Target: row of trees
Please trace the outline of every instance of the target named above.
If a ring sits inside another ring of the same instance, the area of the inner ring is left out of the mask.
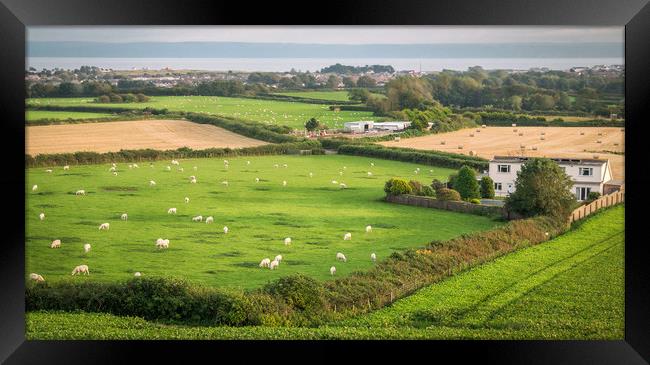
[[[119,94],[111,93],[106,95],[102,95],[95,99],[95,102],[100,103],[125,103],[146,102],[150,100],[150,98],[142,93],[134,94],[130,93],[124,94]]]

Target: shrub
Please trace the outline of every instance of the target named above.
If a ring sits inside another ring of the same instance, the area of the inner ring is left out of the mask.
[[[96,100],[96,102],[101,103],[109,103],[110,101],[110,99],[108,95],[100,95]]]
[[[591,202],[600,198],[601,194],[598,192],[590,192],[588,195],[587,199],[590,203]]]
[[[108,95],[111,103],[121,103],[123,102],[123,98],[119,95],[114,93],[112,93]]]
[[[470,200],[470,203],[475,204],[481,204],[481,203],[480,199],[476,198],[474,198]]]
[[[385,183],[384,190],[387,195],[395,195],[393,196],[404,194],[412,194],[413,190],[409,182],[404,179],[396,178],[391,178]]]
[[[149,97],[141,93],[137,93],[136,96],[137,102],[147,102],[151,99]]]
[[[281,298],[287,305],[296,310],[310,314],[315,314],[321,311],[325,308],[325,302],[323,298],[323,288],[320,282],[310,277],[305,276],[301,274],[291,275],[292,276],[283,277],[274,282],[267,284],[262,290],[262,292]]]
[[[458,191],[452,189],[444,188],[443,188],[436,191],[436,197],[438,200],[451,201],[460,201],[461,197]]]
[[[495,194],[494,183],[493,179],[488,176],[483,176],[480,181],[480,187],[481,197],[484,198],[491,199],[495,197]]]
[[[467,166],[464,166],[459,170],[458,175],[453,184],[453,189],[459,192],[462,199],[467,200],[480,197],[480,192],[479,185],[476,178],[476,174],[475,170]]]
[[[410,180],[409,183],[410,186],[412,190],[412,193],[416,195],[422,195],[422,191],[423,185],[419,182],[414,180]]]
[[[435,197],[435,193],[434,189],[431,186],[425,185],[421,187],[423,188],[422,189],[421,194],[422,196]]]
[[[455,189],[455,183],[458,176],[458,174],[457,173],[453,173],[449,175],[446,187],[450,189]]]
[[[444,183],[437,179],[433,179],[431,185],[432,188],[436,191],[437,191],[443,188],[447,188],[446,183]]]

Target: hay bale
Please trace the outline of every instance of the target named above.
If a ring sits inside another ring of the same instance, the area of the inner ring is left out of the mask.
[[[440,141],[442,142],[439,144],[444,145],[447,143],[445,141]]]
[[[458,148],[459,149],[463,149],[463,145],[458,145],[457,149]]]
[[[481,128],[486,128],[486,126],[487,125],[483,124],[482,123]]]
[[[524,135],[523,132],[519,132],[518,135],[519,136],[523,136]]]

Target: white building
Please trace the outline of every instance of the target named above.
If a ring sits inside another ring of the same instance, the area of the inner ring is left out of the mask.
[[[597,192],[601,194],[606,194],[612,191],[612,185],[616,185],[620,186],[622,182],[615,182],[612,178],[611,168],[608,160],[598,159],[579,159],[557,158],[549,158],[557,163],[574,182],[573,191],[579,201],[586,200],[590,192]],[[515,191],[515,181],[517,177],[517,172],[521,170],[521,166],[529,159],[526,157],[496,156],[489,162],[488,176],[494,181],[495,193],[496,196],[506,196]]]
[[[407,129],[411,124],[411,122],[405,121],[378,122],[370,121],[357,121],[355,122],[348,122],[344,123],[344,131],[354,133],[362,133],[367,132],[373,130],[397,131]]]
[[[380,122],[374,123],[374,129],[381,130],[387,130],[394,131],[403,130],[407,128],[411,125],[411,122],[407,121],[393,121],[389,122]]]

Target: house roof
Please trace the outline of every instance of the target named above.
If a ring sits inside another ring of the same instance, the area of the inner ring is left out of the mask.
[[[608,164],[609,160],[607,159],[583,159],[579,158],[575,159],[567,158],[559,158],[547,157],[560,165],[599,165]],[[489,162],[500,162],[521,163],[525,162],[529,159],[535,157],[513,156],[496,156]]]

